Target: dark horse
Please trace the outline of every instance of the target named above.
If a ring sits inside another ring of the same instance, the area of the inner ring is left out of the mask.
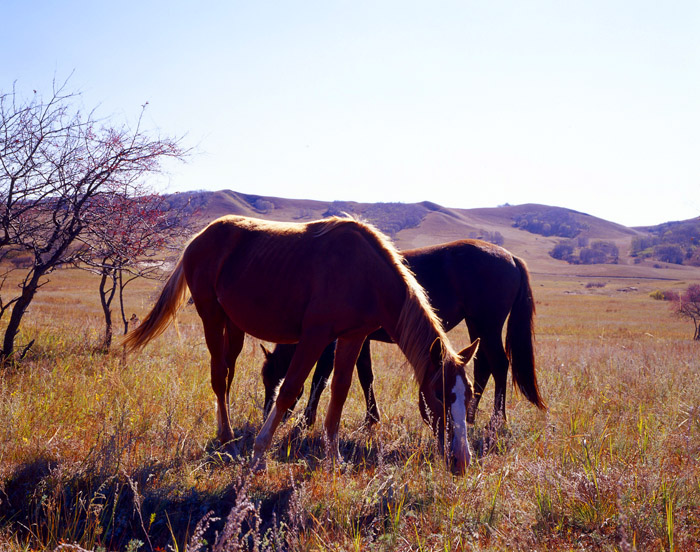
[[[420,390],[419,406],[422,416],[431,426],[451,468],[461,474],[471,461],[466,425],[466,410],[472,395],[472,386],[464,370],[479,345],[475,342],[459,354],[454,351],[421,286],[403,263],[402,257],[385,236],[371,226],[353,220],[334,217],[304,224],[280,223],[229,215],[213,222],[190,241],[152,309],[140,325],[124,339],[129,351],[142,346],[165,330],[186,298],[188,288],[203,325],[206,342],[211,356],[211,379],[218,406],[218,438],[223,444],[233,440],[228,411],[228,399],[236,362],[246,333],[276,343],[298,343],[276,401],[254,443],[253,464],[264,468],[264,455],[280,422],[299,394],[308,375],[324,349],[336,340],[334,373],[325,427],[332,455],[339,460],[337,436],[341,413],[351,382],[353,368],[366,336],[381,327],[395,340],[412,365]]]
[[[471,339],[480,339],[479,352],[474,361],[474,394],[468,410],[467,421],[473,423],[476,410],[489,377],[493,375],[495,383],[494,412],[489,425],[496,427],[506,421],[505,403],[509,360],[512,367],[513,380],[525,397],[539,408],[545,409],[546,405],[540,394],[535,373],[533,321],[535,309],[528,271],[525,262],[502,248],[480,240],[462,240],[434,246],[402,251],[404,257],[419,283],[424,287],[437,314],[448,331],[465,319]],[[386,331],[381,329],[369,335],[361,350],[357,363],[357,371],[367,405],[366,423],[371,424],[379,421],[379,413],[374,394],[369,340],[392,342]],[[265,412],[271,408],[276,388],[284,377],[294,350],[294,345],[279,345],[270,353],[263,347],[266,357],[262,370],[265,392]],[[304,414],[305,424],[312,425],[315,420],[319,398],[333,367],[334,346],[331,344],[320,357],[313,378],[310,397]],[[502,329],[508,317],[504,350],[502,339]]]

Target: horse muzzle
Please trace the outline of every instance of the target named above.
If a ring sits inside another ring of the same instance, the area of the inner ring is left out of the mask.
[[[450,454],[448,458],[448,464],[452,473],[456,475],[463,475],[470,464],[472,455],[468,440],[465,431],[462,435],[456,434],[452,436]]]

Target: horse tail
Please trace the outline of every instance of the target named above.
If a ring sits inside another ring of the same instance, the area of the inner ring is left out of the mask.
[[[153,339],[163,333],[174,318],[178,310],[186,301],[188,289],[181,257],[174,270],[166,282],[156,303],[140,325],[126,335],[122,342],[128,352],[141,348]]]
[[[540,393],[535,370],[534,343],[534,326],[535,304],[530,281],[529,273],[525,262],[520,258],[512,256],[521,275],[520,287],[510,313],[507,325],[505,344],[506,353],[511,364],[513,380],[523,395],[533,404],[542,410],[546,410],[547,406]]]

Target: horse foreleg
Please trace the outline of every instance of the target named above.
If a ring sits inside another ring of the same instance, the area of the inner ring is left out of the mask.
[[[341,463],[342,459],[339,451],[337,437],[343,407],[351,384],[353,369],[364,341],[364,335],[360,338],[337,339],[333,376],[331,384],[331,396],[325,423],[326,435],[330,454],[336,462]]]
[[[304,413],[304,419],[306,427],[310,427],[315,423],[320,396],[326,386],[333,368],[336,344],[333,342],[325,348],[317,362],[312,381],[309,400]]]
[[[264,469],[264,453],[268,449],[275,431],[283,419],[287,411],[294,403],[303,387],[304,383],[316,361],[330,339],[319,336],[303,336],[297,346],[285,378],[279,390],[273,407],[255,440],[254,446],[253,465],[258,469]]]
[[[488,351],[489,361],[492,367],[492,372],[494,379],[495,386],[494,401],[494,410],[489,425],[492,430],[499,430],[506,422],[506,394],[507,390],[508,360],[499,340],[498,346]]]
[[[373,388],[373,376],[370,347],[370,340],[366,339],[363,344],[356,364],[358,377],[365,396],[366,408],[367,409],[364,424],[367,426],[372,426],[380,421],[380,413],[377,405]]]
[[[491,373],[490,365],[484,353],[477,352],[477,356],[474,361],[474,392],[467,411],[467,421],[470,425],[474,423],[476,412]]]

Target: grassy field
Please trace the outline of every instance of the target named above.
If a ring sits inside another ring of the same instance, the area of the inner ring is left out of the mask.
[[[355,380],[341,423],[341,449],[348,464],[337,468],[326,463],[320,424],[307,431],[294,430],[294,418],[277,431],[266,472],[254,474],[247,468],[254,438],[262,423],[261,353],[258,340],[248,338],[239,361],[231,401],[231,418],[237,441],[228,452],[216,448],[214,398],[208,379],[208,355],[193,307],[184,308],[178,325],[141,352],[124,359],[117,346],[108,356],[97,352],[101,328],[95,281],[85,274],[69,270],[57,272],[32,305],[20,341],[37,341],[22,365],[0,369],[0,550],[419,550],[698,550],[700,535],[700,344],[691,340],[692,324],[672,317],[668,304],[648,297],[652,290],[673,288],[669,282],[580,279],[532,276],[537,305],[538,375],[550,411],[543,414],[509,389],[507,430],[498,436],[494,450],[481,452],[464,477],[453,477],[445,468],[417,408],[417,390],[403,356],[394,345],[373,346],[377,396],[383,421],[371,434],[361,429],[365,403]],[[131,290],[129,312],[145,315],[157,286],[146,282]],[[471,437],[477,451],[490,415],[493,383],[489,385]],[[450,338],[459,349],[469,343],[465,329],[451,331]]]

